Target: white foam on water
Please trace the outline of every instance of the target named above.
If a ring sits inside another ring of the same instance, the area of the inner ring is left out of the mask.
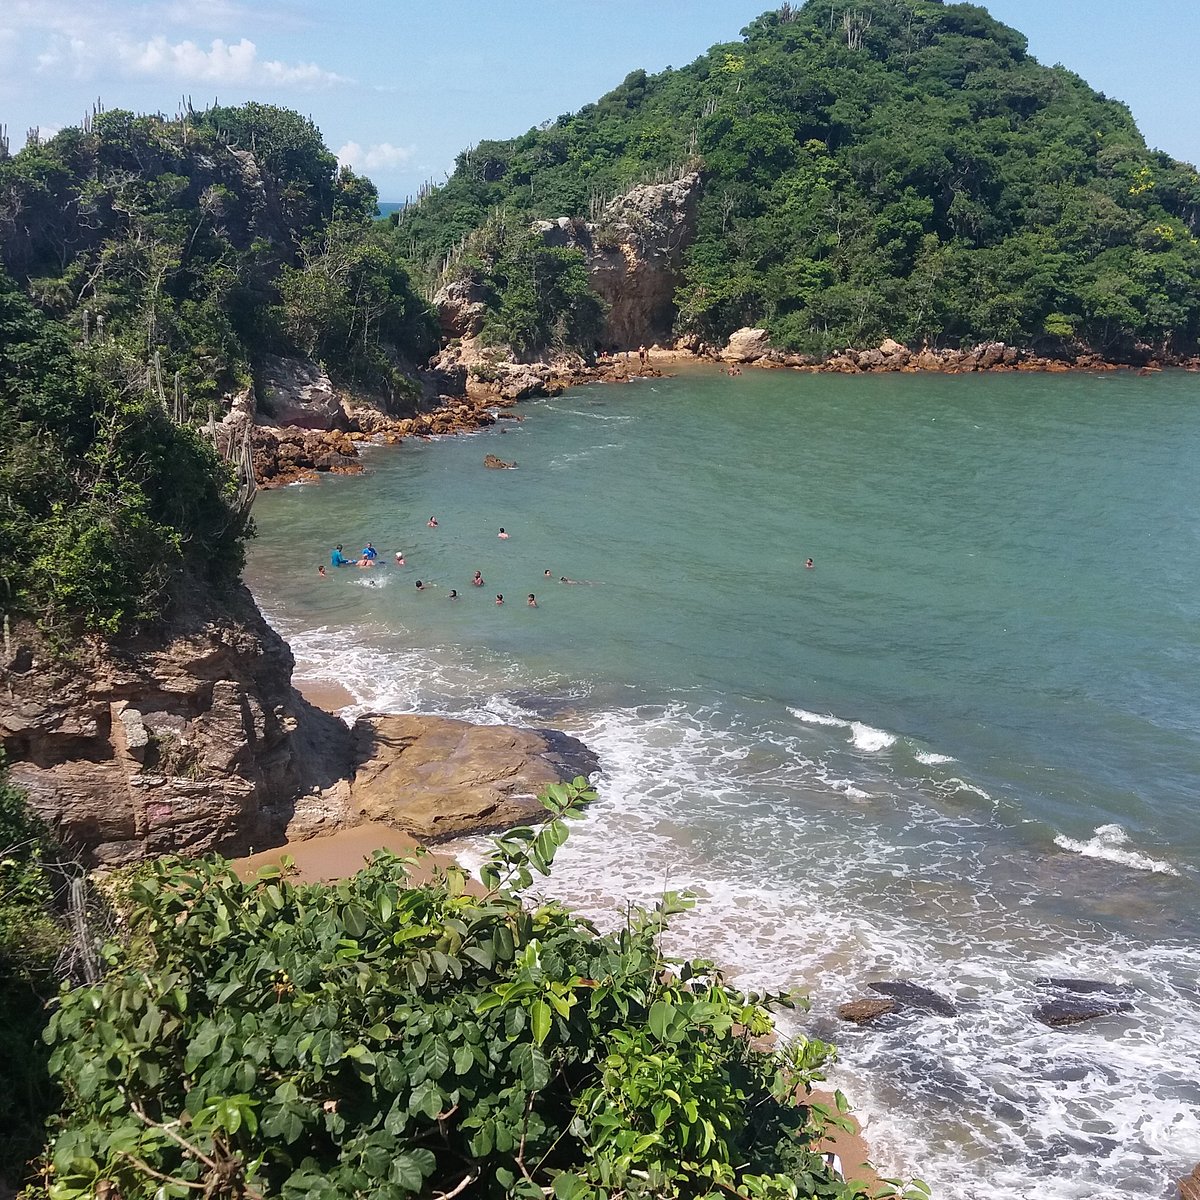
[[[787,710],[792,716],[805,723],[822,726],[846,728],[851,728],[851,722],[842,719],[831,714],[820,714],[799,708],[789,706]]]
[[[808,991],[814,1009],[781,1020],[781,1028],[834,1039],[842,1050],[832,1078],[866,1115],[873,1154],[887,1173],[922,1176],[943,1196],[991,1200],[1036,1194],[1040,1200],[1161,1195],[1200,1158],[1200,1022],[1197,1018],[1196,946],[1135,943],[1102,933],[1091,923],[1048,925],[1045,917],[993,894],[978,850],[986,830],[969,813],[938,807],[944,784],[904,778],[896,760],[819,732],[686,702],[599,707],[583,686],[551,722],[582,739],[601,759],[600,800],[562,848],[546,890],[607,928],[624,921],[628,903],[652,904],[664,889],[695,891],[699,905],[674,922],[665,942],[668,952],[713,959],[745,989]],[[521,665],[477,651],[469,662],[456,650],[407,648],[396,629],[287,629],[305,677],[343,684],[363,707],[442,712],[488,722],[544,723],[537,695],[564,696],[562,680],[531,680]],[[1036,977],[1085,975],[1135,985],[1135,1014],[1110,1017],[1075,1030],[1049,1030],[1032,1019],[1033,1007],[1047,997]],[[857,1030],[834,1021],[836,1006],[882,978],[916,980],[955,1000],[958,1017],[913,1016],[875,1029]],[[840,718],[789,710],[802,724],[855,730]],[[457,847],[467,863],[477,862],[487,843],[476,838]]]
[[[928,751],[918,751],[914,753],[915,760],[924,765],[933,766],[947,764],[956,761],[952,756]]]
[[[1100,859],[1138,870],[1177,876],[1181,873],[1168,862],[1128,848],[1130,840],[1126,831],[1118,824],[1108,824],[1095,828],[1093,837],[1085,841],[1067,837],[1061,834],[1054,838],[1054,844],[1063,849],[1091,858]]]
[[[851,733],[851,742],[858,749],[872,753],[888,749],[896,743],[897,739],[895,735],[883,730],[877,729],[863,722],[847,720],[831,714],[821,714],[796,707],[788,706],[787,711],[798,720],[806,724],[835,728],[849,729]]]
[[[875,728],[862,722],[852,722],[850,727],[852,731],[852,742],[855,747],[866,752],[875,753],[888,749],[894,745],[897,739],[895,735]]]

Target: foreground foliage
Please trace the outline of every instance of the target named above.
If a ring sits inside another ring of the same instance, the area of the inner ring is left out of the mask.
[[[834,1177],[811,1144],[823,1114],[792,1099],[797,1084],[820,1078],[832,1048],[805,1039],[770,1052],[752,1040],[770,1030],[773,998],[747,998],[727,988],[712,964],[664,961],[656,940],[679,900],[669,896],[652,913],[632,912],[626,928],[605,936],[555,902],[524,903],[518,891],[547,866],[590,794],[581,780],[551,788],[543,800],[556,816],[540,832],[521,828],[498,840],[475,888],[457,868],[410,888],[412,861],[381,853],[355,878],[334,886],[294,884],[272,869],[243,884],[224,863],[158,863],[132,884],[129,945],[109,949],[109,975],[99,986],[65,993],[47,1034],[68,1107],[49,1151],[48,1191],[55,1200],[107,1194],[130,1198],[209,1195],[318,1200],[423,1194],[536,1197],[669,1196],[847,1197],[860,1194]]]
[[[1194,167],[1148,149],[1128,110],[1062,67],[1044,67],[1028,55],[1025,36],[990,17],[983,7],[930,0],[814,0],[766,13],[743,30],[743,40],[719,44],[688,66],[654,75],[636,70],[602,99],[508,141],[485,141],[460,155],[452,178],[397,218],[397,241],[427,270],[438,269],[468,233],[505,213],[507,221],[595,216],[603,200],[642,182],[695,166],[705,177],[697,237],[687,252],[676,330],[721,340],[740,325],[766,325],[778,344],[817,354],[839,347],[876,345],[886,335],[911,344],[959,345],[996,338],[1028,346],[1084,343],[1113,356],[1192,350],[1200,333],[1200,179]]]
[[[24,794],[6,782],[0,760],[0,1179],[17,1184],[44,1137],[44,1121],[58,1099],[47,1072],[48,1052],[40,1038],[56,988],[54,967],[67,938],[59,911],[60,887],[52,870],[57,854],[43,826],[28,811]]]

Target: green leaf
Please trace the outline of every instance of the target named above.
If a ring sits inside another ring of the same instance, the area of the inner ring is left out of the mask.
[[[396,1156],[392,1159],[388,1176],[391,1182],[412,1193],[419,1193],[424,1186],[426,1174],[422,1169],[422,1160],[414,1153],[404,1153]]]
[[[666,1001],[659,1000],[653,1003],[648,1014],[647,1023],[652,1033],[660,1040],[666,1040],[667,1031],[676,1014],[675,1006]]]
[[[535,1045],[540,1046],[545,1042],[552,1028],[552,1013],[549,1005],[544,1000],[537,1000],[532,1005],[530,1011],[530,1022],[531,1032]]]
[[[540,1091],[549,1083],[551,1076],[550,1065],[540,1049],[528,1043],[520,1043],[512,1049],[511,1061],[517,1069],[524,1084],[530,1091]]]
[[[408,1111],[414,1115],[423,1114],[432,1120],[442,1111],[443,1103],[443,1095],[441,1090],[433,1081],[426,1080],[414,1089],[408,1104]]]

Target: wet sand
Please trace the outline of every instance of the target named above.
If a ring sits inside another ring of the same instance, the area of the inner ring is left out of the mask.
[[[398,855],[411,854],[417,844],[413,838],[390,826],[379,822],[370,822],[352,828],[259,852],[232,862],[240,878],[249,880],[264,866],[279,866],[284,854],[293,857],[295,868],[294,881],[327,883],[349,878],[365,866],[375,849],[386,849]],[[411,870],[411,883],[418,885],[429,880],[436,870],[456,865],[454,858],[441,854],[427,853]]]
[[[303,697],[316,707],[335,713],[339,710],[354,704],[356,700],[352,693],[342,685],[334,682],[309,680],[301,678],[293,678],[293,684]]]

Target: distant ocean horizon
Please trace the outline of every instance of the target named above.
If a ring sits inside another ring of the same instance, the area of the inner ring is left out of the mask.
[[[400,210],[404,207],[404,202],[380,201],[377,206],[377,214],[379,219],[387,218],[393,212]]]
[[[272,623],[291,641],[299,678],[340,683],[366,708],[559,728],[582,739],[600,758],[599,800],[565,845],[546,890],[603,923],[622,921],[626,901],[649,903],[665,888],[695,892],[699,906],[671,930],[670,951],[715,959],[744,987],[808,990],[813,1009],[783,1028],[831,1039],[841,1048],[833,1080],[868,1118],[867,1139],[884,1170],[927,1178],[939,1196],[984,1200],[1166,1197],[1200,1158],[1200,579],[1200,375],[842,376],[684,368],[673,378],[573,388],[476,434],[367,450],[367,474],[261,494],[246,577]],[[1056,993],[1046,977],[1088,978],[1127,985],[1133,1009],[1068,1030],[1040,1025],[1033,1011]],[[901,1014],[864,1030],[837,1021],[836,1006],[895,979],[912,979],[950,998],[957,1016]],[[316,574],[337,541],[380,548],[383,567]],[[487,471],[485,452],[519,462],[517,470]]]

